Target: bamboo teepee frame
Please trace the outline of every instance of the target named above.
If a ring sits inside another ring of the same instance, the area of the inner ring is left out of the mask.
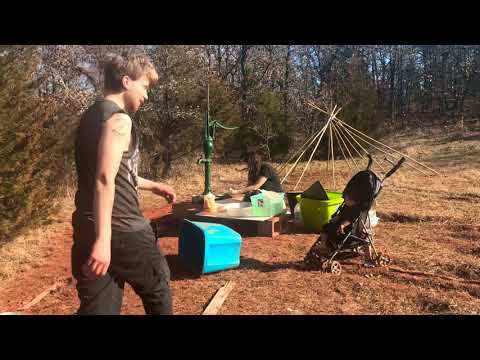
[[[369,153],[364,146],[370,146],[385,156],[383,159],[371,153],[373,164],[378,166],[385,174],[386,170],[384,164],[388,168],[399,160],[393,155],[399,155],[405,158],[405,165],[427,176],[440,174],[433,169],[401,152],[370,137],[342,121],[336,116],[343,108],[337,108],[337,104],[328,111],[324,110],[314,102],[307,100],[306,104],[315,109],[328,116],[328,120],[325,124],[319,131],[308,138],[297,151],[288,158],[284,163],[277,167],[277,171],[280,175],[288,168],[290,161],[296,158],[295,162],[292,164],[281,180],[282,185],[296,168],[304,154],[308,151],[314,143],[315,145],[303,170],[293,189],[296,190],[308,168],[315,153],[325,133],[327,133],[329,137],[327,167],[327,172],[331,164],[333,185],[336,189],[335,172],[334,137],[350,170],[355,170],[360,171],[358,164],[354,157],[353,150],[361,159],[365,159]]]

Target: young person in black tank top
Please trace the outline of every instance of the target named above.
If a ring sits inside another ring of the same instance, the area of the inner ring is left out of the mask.
[[[272,191],[280,193],[284,193],[279,177],[271,165],[263,161],[260,149],[256,148],[252,148],[247,151],[248,175],[248,182],[246,187],[238,189],[230,189],[229,192],[232,195],[244,194],[243,201],[250,201],[250,196],[258,194],[260,189],[268,191]]]
[[[147,90],[158,81],[158,75],[150,61],[143,55],[125,53],[121,56],[111,55],[105,66],[105,97],[96,101],[83,115],[76,135],[75,150],[75,160],[78,178],[78,189],[75,196],[75,211],[72,215],[73,234],[72,259],[72,272],[77,281],[77,290],[80,301],[79,314],[119,314],[122,302],[124,283],[129,283],[142,300],[146,314],[172,314],[172,303],[169,285],[170,273],[168,265],[156,242],[156,238],[148,220],[143,217],[139,207],[138,190],[143,189],[164,197],[170,202],[175,202],[175,191],[167,185],[138,177],[139,153],[139,141],[137,127],[127,113],[135,113],[147,98]]]

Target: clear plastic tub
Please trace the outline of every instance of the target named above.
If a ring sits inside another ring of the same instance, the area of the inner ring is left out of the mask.
[[[245,202],[246,203],[236,203],[228,204],[225,208],[227,215],[233,217],[249,217],[253,216],[252,213],[252,208],[249,203]]]

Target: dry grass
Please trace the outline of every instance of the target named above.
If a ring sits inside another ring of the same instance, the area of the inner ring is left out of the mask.
[[[296,240],[288,241],[288,246],[280,241],[273,252],[269,244],[258,245],[257,251],[251,251],[253,244],[245,242],[242,252],[246,257],[243,262],[265,263],[257,268],[280,266],[278,271],[241,270],[209,278],[208,282],[190,281],[188,286],[194,287],[198,293],[215,291],[214,282],[235,280],[238,285],[221,311],[232,314],[344,313],[382,314],[459,313],[480,314],[480,286],[448,282],[445,277],[461,280],[480,280],[480,175],[480,128],[467,132],[463,140],[455,135],[454,129],[440,128],[398,133],[382,141],[438,171],[442,175],[426,176],[406,166],[387,181],[376,205],[381,222],[376,233],[379,251],[386,251],[393,257],[393,265],[404,269],[407,273],[381,272],[375,277],[367,279],[348,273],[343,274],[341,279],[335,280],[323,275],[321,289],[314,285],[318,280],[318,274],[299,274],[291,269],[282,269],[279,264],[300,259],[308,247],[292,248]],[[175,181],[178,189],[185,190],[185,200],[203,188],[203,168],[186,166]],[[246,175],[233,169],[241,167],[214,165],[213,187],[218,192],[245,181]],[[297,189],[303,190],[317,179],[327,188],[334,189],[331,170],[327,171],[327,164],[322,161],[313,161]],[[353,174],[345,160],[335,162],[337,190],[341,190]],[[300,163],[285,184],[286,190],[293,190],[306,163]],[[177,309],[183,313],[201,312],[200,303],[195,306],[191,303],[188,309]],[[423,277],[409,275],[408,271],[428,273]],[[359,161],[359,167],[363,168],[368,161]],[[383,167],[388,170],[390,166],[384,162]],[[376,164],[374,170],[382,172]],[[187,173],[189,181],[184,180]]]
[[[245,238],[242,245],[241,268],[196,279],[182,278],[174,279],[172,286],[176,313],[199,314],[214,292],[227,281],[235,280],[236,286],[220,310],[221,314],[292,314],[327,313],[350,314],[422,314],[455,313],[480,314],[480,286],[468,281],[480,281],[480,166],[480,128],[469,128],[462,140],[454,129],[437,128],[400,132],[381,141],[438,170],[443,175],[427,177],[406,166],[387,181],[376,205],[380,223],[376,230],[376,245],[380,251],[386,251],[393,259],[393,266],[405,270],[398,272],[381,269],[373,271],[346,264],[342,276],[298,271],[293,264],[301,259],[315,239],[316,235],[282,235],[276,239],[258,238]],[[62,213],[57,215],[52,224],[34,230],[24,237],[19,238],[0,249],[0,280],[13,279],[23,272],[27,272],[45,260],[46,245],[55,233],[64,231],[72,210],[72,198],[65,199]],[[203,191],[203,166],[184,160],[175,165],[173,176],[166,182],[175,188],[180,201],[188,201]],[[246,172],[239,171],[244,164],[226,165],[214,163],[212,178],[214,192],[219,193],[246,182]],[[325,162],[314,161],[297,189],[303,190],[318,179],[327,188],[333,188],[331,172],[327,172]],[[39,312],[57,313],[68,311],[75,306],[73,289],[60,294],[61,298],[50,297],[55,301]],[[352,173],[345,161],[336,161],[336,190],[342,190]],[[146,192],[141,192],[142,209],[163,206],[165,201]],[[127,291],[125,305],[129,313],[142,313],[142,308]],[[286,190],[292,190],[306,163],[301,163],[285,183]],[[176,240],[166,239],[166,254],[173,257],[176,253]],[[423,277],[417,272],[426,272]],[[363,160],[361,169],[367,164]]]
[[[179,201],[191,201],[192,196],[203,194],[204,184],[204,166],[196,164],[194,161],[187,160],[183,160],[176,163],[172,174],[170,178],[164,182],[175,189]],[[213,192],[219,194],[225,192],[231,187],[236,187],[246,182],[247,172],[239,170],[245,167],[241,164],[231,165],[218,164],[214,163],[212,170],[212,185]],[[159,198],[147,191],[141,191],[140,199],[142,208],[148,208],[153,205],[158,206],[165,203],[163,199]]]
[[[74,194],[71,188],[65,186],[65,196],[60,200],[58,204],[52,204],[53,207],[59,205],[60,210],[57,214],[50,216],[47,220],[47,224],[31,230],[0,247],[0,289],[2,283],[13,278],[20,273],[26,272],[30,269],[39,267],[47,260],[42,256],[51,239],[55,237],[65,226],[65,222],[68,221],[73,210],[73,202]]]

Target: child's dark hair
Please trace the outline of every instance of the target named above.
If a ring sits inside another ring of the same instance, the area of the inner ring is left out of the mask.
[[[248,147],[246,154],[246,158],[248,165],[248,186],[252,185],[257,181],[260,171],[263,159],[262,158],[262,153],[260,149],[256,147]]]

